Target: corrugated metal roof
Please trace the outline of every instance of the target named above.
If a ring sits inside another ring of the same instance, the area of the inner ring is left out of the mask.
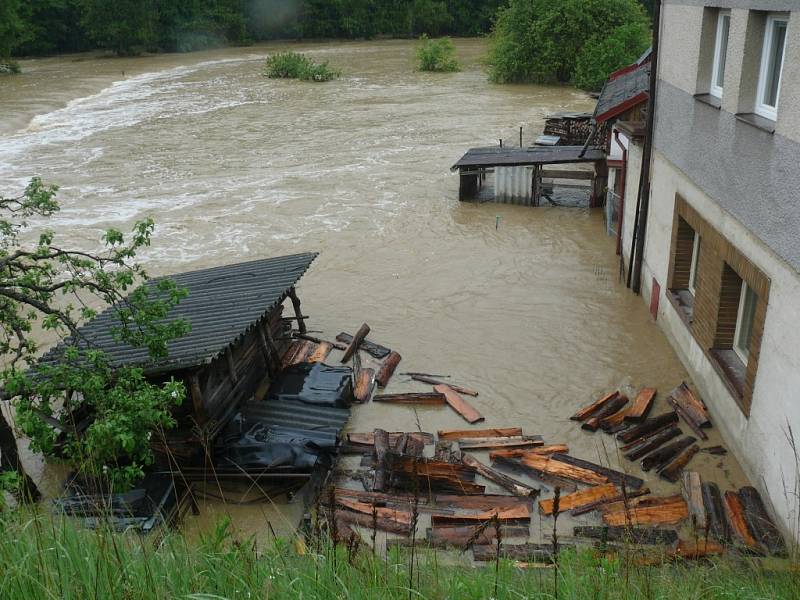
[[[296,400],[268,400],[266,401],[251,401],[242,406],[242,415],[247,426],[262,424],[276,433],[284,433],[304,438],[324,448],[335,447],[337,438],[350,417],[350,409],[304,403]]]
[[[596,121],[601,122],[613,117],[641,101],[646,101],[649,88],[650,61],[643,64],[636,66],[614,78],[606,81],[595,108],[594,117]]]
[[[263,259],[182,273],[149,280],[145,285],[153,287],[166,277],[188,291],[188,296],[170,312],[169,319],[183,318],[191,324],[191,332],[168,345],[168,356],[156,362],[150,360],[146,349],[134,347],[115,340],[111,328],[118,324],[115,311],[110,307],[78,329],[87,343],[105,352],[113,366],[129,365],[142,366],[147,373],[175,370],[210,362],[230,345],[246,333],[259,319],[278,305],[306,271],[319,253],[303,253],[294,255]],[[68,341],[49,350],[41,359],[40,363],[51,363],[58,360]]]
[[[471,148],[452,168],[452,170],[472,167],[515,166],[588,162],[602,160],[605,156],[601,150],[589,147],[581,157],[583,146],[562,146],[522,148],[491,146],[493,147]]]

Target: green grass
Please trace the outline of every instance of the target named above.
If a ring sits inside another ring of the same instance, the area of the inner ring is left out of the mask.
[[[450,38],[430,39],[424,35],[420,39],[420,44],[416,49],[417,67],[419,71],[438,72],[453,72],[460,71],[460,66],[455,56],[455,46]]]
[[[74,522],[40,514],[6,512],[0,515],[0,596],[5,600],[41,598],[87,599],[213,598],[398,599],[418,598],[467,600],[488,599],[554,598],[557,582],[559,599],[719,599],[800,598],[800,577],[786,568],[770,572],[747,560],[641,568],[627,566],[624,562],[598,558],[589,553],[563,553],[557,574],[554,569],[521,569],[506,561],[478,568],[469,566],[450,555],[419,549],[412,584],[409,580],[409,554],[393,552],[387,557],[374,558],[369,548],[350,553],[347,547],[324,544],[321,549],[308,548],[303,555],[297,552],[298,543],[280,539],[267,551],[256,550],[253,540],[235,536],[225,522],[193,544],[179,534],[170,534],[156,546],[154,538],[77,529]]]
[[[327,62],[317,63],[303,54],[292,52],[285,52],[272,55],[266,59],[265,74],[271,78],[285,78],[319,82],[329,81],[341,76],[341,72],[330,67]]]

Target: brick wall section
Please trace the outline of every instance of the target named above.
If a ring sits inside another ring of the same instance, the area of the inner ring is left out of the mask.
[[[685,290],[688,286],[688,273],[685,261],[687,240],[689,244],[688,255],[691,261],[691,241],[688,237],[687,228],[697,232],[701,237],[693,321],[690,328],[693,335],[711,361],[717,361],[711,354],[711,349],[730,349],[733,344],[742,281],[746,282],[757,295],[754,323],[743,394],[734,391],[735,386],[729,386],[745,415],[749,414],[758,366],[761,342],[769,299],[770,279],[748,260],[725,238],[721,235],[681,196],[676,196],[669,273],[670,288]]]
[[[670,289],[688,289],[689,285],[695,231],[684,219],[676,215],[677,221],[673,228],[674,234],[674,258],[669,280],[669,285]]]

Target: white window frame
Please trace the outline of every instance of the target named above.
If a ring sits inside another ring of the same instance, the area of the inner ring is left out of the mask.
[[[709,91],[710,94],[718,98],[722,98],[724,86],[718,86],[717,83],[720,73],[721,61],[727,58],[727,51],[730,32],[731,14],[729,10],[720,10],[718,14],[716,31],[714,55],[713,60],[712,73]],[[725,52],[723,52],[722,41],[723,23],[726,18],[728,22],[728,30],[725,42]]]
[[[784,14],[770,14],[767,18],[763,43],[757,91],[757,97],[755,107],[755,113],[773,121],[777,120],[777,116],[781,89],[783,69],[785,65],[786,47],[788,40],[788,27],[789,17]],[[769,62],[777,23],[784,23],[787,28],[787,36],[785,37],[781,60],[781,68],[778,74],[778,84],[775,107],[764,103],[768,87],[767,74],[769,67]]]
[[[699,259],[700,246],[701,236],[696,232],[694,232],[693,244],[690,268],[688,287],[689,291],[692,295],[696,295],[696,286],[697,270]]]
[[[745,315],[746,298],[749,287],[746,282],[742,281],[739,303],[737,314],[736,326],[734,335],[733,350],[747,367],[749,356],[749,350],[742,347],[741,341],[741,337],[743,333],[743,326],[745,318],[750,319],[750,336],[752,339],[752,326],[755,316],[756,302],[752,304],[750,313]],[[755,292],[751,292],[756,299]]]

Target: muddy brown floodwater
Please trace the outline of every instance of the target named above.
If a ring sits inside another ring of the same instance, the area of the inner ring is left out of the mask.
[[[547,442],[567,442],[575,456],[617,464],[612,437],[584,432],[567,418],[576,408],[624,380],[666,392],[688,376],[642,302],[618,283],[618,265],[599,210],[462,204],[457,201],[458,178],[448,170],[467,147],[517,139],[520,125],[528,142],[541,131],[544,115],[560,110],[592,110],[593,100],[570,87],[489,85],[480,63],[486,46],[480,39],[456,41],[464,70],[455,74],[422,74],[412,68],[413,43],[405,41],[309,44],[294,47],[343,70],[342,80],[321,84],[268,80],[260,74],[266,54],[286,44],[126,59],[84,56],[22,61],[24,75],[0,79],[0,193],[15,194],[35,174],[60,185],[63,210],[51,221],[63,244],[94,248],[105,227],[128,229],[136,219],[152,215],[158,224],[154,246],[142,257],[154,275],[308,250],[322,253],[299,286],[305,313],[313,316],[309,326],[330,336],[369,321],[375,340],[402,352],[401,369],[447,374],[481,392],[474,402],[490,426],[523,426],[526,433],[544,435]],[[375,404],[355,409],[351,430],[410,430],[460,427],[464,422],[448,409],[411,409]],[[298,507],[244,506],[205,501],[200,518],[189,518],[188,529],[199,532],[227,513],[239,529],[267,538],[267,520],[279,533],[289,531],[300,514]],[[732,460],[701,454],[691,464],[711,480],[742,482],[742,474]],[[28,454],[29,466],[52,494],[63,473]],[[396,375],[389,390],[424,390]],[[675,489],[652,480],[656,491]],[[626,464],[631,473],[640,475],[638,465]]]

